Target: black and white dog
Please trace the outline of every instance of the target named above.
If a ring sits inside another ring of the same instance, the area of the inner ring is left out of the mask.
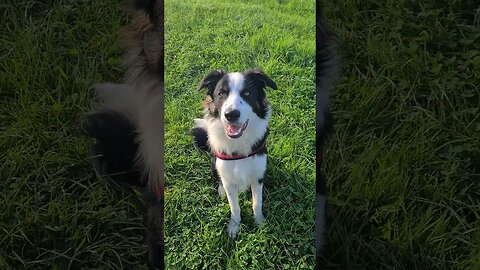
[[[271,111],[265,93],[266,87],[277,89],[276,83],[260,70],[256,69],[243,72],[228,73],[220,70],[211,71],[199,84],[198,90],[207,89],[206,97],[204,103],[204,118],[195,120],[196,127],[192,131],[197,147],[210,153],[212,160],[212,177],[216,180],[220,179],[218,190],[220,196],[227,196],[231,212],[231,218],[228,227],[228,236],[234,240],[237,236],[241,219],[238,198],[239,193],[251,188],[254,218],[257,223],[261,223],[265,220],[262,210],[262,192],[266,169],[267,159],[266,142]]]

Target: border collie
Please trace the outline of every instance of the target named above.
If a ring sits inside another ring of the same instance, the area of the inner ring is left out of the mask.
[[[220,180],[218,191],[219,195],[227,197],[231,212],[231,216],[227,231],[230,238],[235,239],[238,233],[241,220],[238,194],[251,188],[254,218],[257,223],[261,223],[265,220],[262,210],[262,192],[266,169],[267,159],[266,143],[268,131],[268,124],[271,114],[265,91],[267,86],[274,89],[278,89],[276,83],[260,70],[256,69],[242,72],[227,73],[221,70],[213,70],[199,83],[198,90],[207,89],[206,97],[204,101],[204,118],[195,120],[196,127],[192,129],[195,142],[198,148],[210,152],[212,161],[212,176],[216,181]]]
[[[326,181],[321,169],[323,147],[328,136],[332,129],[333,125],[332,117],[330,113],[329,104],[330,94],[338,77],[340,62],[336,49],[334,33],[331,30],[325,20],[323,13],[323,8],[320,1],[316,1],[317,18],[316,23],[316,147],[316,215],[316,265],[315,269],[322,269],[320,257],[324,241],[326,200]]]
[[[144,200],[148,206],[147,225],[147,240],[149,245],[148,260],[150,269],[164,269],[163,214],[163,174],[164,148],[163,144],[164,128],[163,114],[164,102],[163,98],[164,82],[164,52],[163,48],[164,28],[164,22],[163,1],[147,0],[134,0],[137,11],[131,25],[121,29],[122,42],[126,50],[124,61],[127,71],[126,78],[124,84],[106,83],[98,84],[94,86],[96,96],[102,101],[101,105],[83,118],[82,127],[86,134],[96,139],[91,151],[94,157],[94,167],[98,175],[107,176],[116,183],[127,188],[135,188],[141,191]]]

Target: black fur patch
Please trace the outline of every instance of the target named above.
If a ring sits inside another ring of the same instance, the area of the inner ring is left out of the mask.
[[[152,22],[153,20],[154,22],[154,18],[157,16],[155,8],[155,2],[156,4],[157,0],[135,0],[135,7],[138,9],[143,9],[149,16]]]
[[[225,71],[221,70],[212,70],[211,72],[202,79],[197,88],[197,90],[202,90],[200,89],[208,88],[207,95],[212,96],[218,82],[226,73]]]
[[[194,144],[198,149],[209,152],[210,150],[210,148],[208,144],[208,134],[206,130],[202,128],[198,127],[196,127],[190,130],[193,136],[194,140]]]
[[[260,155],[264,154],[266,155],[268,151],[267,152],[266,142],[269,131],[268,128],[267,130],[263,137],[256,143],[252,146],[251,151],[253,151],[259,147],[263,144],[265,143],[265,146],[256,153],[256,155]]]
[[[108,176],[113,180],[122,185],[145,187],[146,183],[143,180],[140,172],[135,165],[135,158],[138,148],[138,144],[135,139],[136,138],[135,127],[124,115],[110,110],[105,110],[93,113],[87,115],[82,123],[82,128],[86,134],[96,139],[96,141],[92,148],[92,151],[95,158],[94,163],[97,170],[102,176]]]

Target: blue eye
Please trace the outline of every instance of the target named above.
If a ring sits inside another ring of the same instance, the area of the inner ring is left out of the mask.
[[[227,96],[227,92],[225,91],[220,91],[219,94],[220,97],[226,97]]]
[[[242,92],[245,96],[249,96],[250,95],[250,91],[247,90]]]

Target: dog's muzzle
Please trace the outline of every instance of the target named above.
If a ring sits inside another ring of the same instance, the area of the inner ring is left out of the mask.
[[[249,120],[247,120],[243,125],[234,123],[227,123],[225,126],[225,130],[228,137],[233,138],[238,138],[242,136],[243,135],[243,131],[247,128]]]

